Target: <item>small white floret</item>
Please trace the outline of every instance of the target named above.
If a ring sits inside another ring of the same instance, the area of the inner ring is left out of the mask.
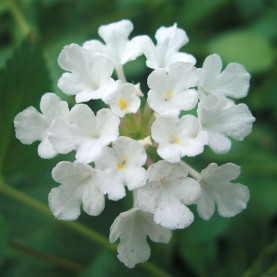
[[[95,163],[95,166],[98,171],[99,176],[102,180],[99,185],[100,188],[103,193],[108,194],[109,199],[114,200],[119,200],[125,196],[125,190],[124,186],[127,186],[129,190],[133,190],[145,185],[146,181],[146,171],[143,167],[147,158],[146,152],[143,146],[133,139],[126,137],[120,137],[112,143],[112,148],[107,148]]]
[[[58,188],[53,188],[49,194],[49,205],[50,209],[56,218],[60,220],[74,220],[78,218],[80,214],[80,206],[82,205],[84,210],[88,215],[97,216],[103,211],[105,204],[104,196],[96,185],[96,177],[95,170],[88,165],[80,163],[76,161],[73,163],[64,161],[59,163],[58,163],[52,172],[52,176],[55,181],[61,184]]]
[[[108,144],[116,139],[119,134],[119,127],[120,119],[109,109],[101,109],[95,116],[91,109],[86,104],[77,104],[70,110],[68,117],[68,122],[59,117],[53,122],[49,138],[54,148],[58,153],[65,154],[71,152],[72,150],[76,150],[76,159],[81,162],[88,163],[95,161],[102,153]]]
[[[180,63],[180,62],[169,65],[168,72],[164,69],[158,69],[153,71],[149,76],[147,81],[150,89],[147,101],[149,105],[153,110],[159,114],[163,115],[167,115],[178,116],[181,110],[187,111],[191,110],[196,106],[198,99],[198,94],[196,90],[191,88],[197,86],[197,69],[190,63]]]
[[[207,133],[203,131],[200,123],[198,119],[191,115],[186,115],[181,118],[175,117],[171,117],[159,116],[153,124],[151,130],[151,136],[159,145],[157,149],[158,154],[164,159],[169,162],[175,163],[180,161],[181,158],[185,156],[195,156],[203,152],[204,148],[208,141]]]
[[[252,115],[248,107],[244,104],[239,104],[237,105],[223,96],[216,96],[210,95],[203,100],[199,103],[197,113],[203,129],[208,133],[208,144],[214,152],[219,154],[226,153],[231,149],[231,141],[228,137],[241,141],[248,135],[252,132],[252,126],[255,119]]]
[[[83,46],[90,54],[92,56],[100,54],[106,56],[112,61],[115,68],[121,66],[130,61],[135,59],[142,54],[141,50],[137,41],[137,37],[130,40],[128,38],[133,29],[133,25],[131,21],[125,19],[120,21],[101,26],[98,31],[100,37],[104,40],[105,44],[101,42],[96,40],[92,40],[85,42]]]
[[[89,53],[82,47],[76,44],[71,44],[64,47],[58,58],[58,62],[61,68],[71,73],[64,73],[58,82],[58,86],[66,95],[76,95],[76,103],[86,102],[92,99],[101,99],[113,91],[115,81],[111,77],[114,69],[113,65],[109,59],[101,55],[90,57]]]
[[[201,191],[201,195],[197,202],[197,210],[200,217],[206,220],[210,219],[210,218],[214,213],[216,204],[219,215],[226,217],[230,217],[234,216],[239,213],[246,208],[248,202],[250,197],[249,190],[246,186],[239,184],[234,184],[229,181],[236,179],[240,174],[240,167],[232,163],[228,163],[221,166],[219,166],[215,163],[211,163],[208,167],[201,172],[201,176],[199,181],[202,189]]]
[[[38,147],[38,153],[40,157],[45,158],[50,158],[54,157],[57,153],[54,149],[49,141],[50,127],[55,118],[59,116],[66,122],[69,111],[67,102],[63,101],[57,96],[53,93],[47,93],[42,96],[40,103],[40,108],[42,113],[39,113],[34,107],[30,107],[21,112],[15,117],[14,122],[16,137],[24,144],[31,144],[36,141],[41,141]]]
[[[180,48],[188,42],[188,38],[185,31],[177,27],[176,22],[173,26],[167,27],[161,27],[156,31],[155,37],[157,41],[157,45],[155,46],[151,39],[145,35],[140,37],[139,42],[143,53],[146,57],[147,61],[146,62],[147,66],[153,69],[163,68],[167,69],[170,64],[177,62],[186,62],[190,63],[195,64],[196,62],[195,58],[191,55],[181,52],[179,52]]]
[[[103,99],[106,104],[110,105],[110,106],[112,110],[117,116],[122,117],[129,113],[136,113],[139,107],[141,102],[139,97],[137,95],[137,88],[133,85],[129,83],[123,83],[120,80],[115,83],[117,84],[116,88],[113,93]]]
[[[230,63],[221,73],[222,67],[222,62],[220,56],[216,54],[214,54],[207,57],[204,62],[202,68],[198,69],[199,81],[198,87],[200,99],[204,99],[207,95],[223,95],[227,97],[237,98],[241,98],[246,96],[248,92],[249,87],[250,75],[247,71],[241,64],[235,63]]]
[[[150,248],[147,242],[147,235],[154,242],[168,243],[170,239],[172,234],[170,230],[165,229],[161,226],[157,224],[153,221],[153,214],[141,210],[137,207],[135,207],[130,210],[126,212],[122,213],[116,218],[111,227],[110,232],[110,242],[113,243],[119,238],[120,242],[117,248],[118,252],[118,259],[128,267],[131,268],[135,267],[136,264],[144,262],[148,260],[150,256]]]
[[[188,173],[187,167],[182,163],[173,164],[162,160],[150,166],[147,171],[148,183],[138,191],[138,202],[140,207],[144,210],[154,213],[154,221],[159,224],[168,229],[182,229],[188,227],[193,222],[194,218],[193,213],[185,206],[195,203],[198,198],[199,198],[201,191],[199,183],[194,179],[187,177]]]

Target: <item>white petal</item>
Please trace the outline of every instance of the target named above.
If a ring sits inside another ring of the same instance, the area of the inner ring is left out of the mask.
[[[163,203],[163,205],[160,205],[155,213],[154,217],[154,221],[158,224],[159,224],[165,228],[173,230],[176,229],[183,229],[187,227],[193,222],[194,218],[193,214],[186,206],[181,204],[182,203],[176,201],[172,202],[173,203],[167,202]]]
[[[118,172],[111,170],[108,170],[100,172],[97,173],[98,182],[98,186],[102,192],[104,194],[108,194],[108,197],[110,200],[117,201],[125,197],[126,194],[124,185],[123,184],[123,179],[122,175],[118,174]]]
[[[69,112],[69,110],[68,105],[66,101],[61,101],[61,100],[56,94],[52,93],[45,93],[42,97],[40,103],[40,108],[42,112],[47,119],[47,120],[52,121],[55,117],[60,116],[66,118]]]
[[[67,71],[73,72],[77,72],[81,74],[86,73],[85,71],[87,70],[89,62],[89,56],[87,51],[82,47],[78,45],[73,43],[64,47],[58,58],[58,63],[61,68]]]
[[[67,95],[77,95],[87,89],[87,88],[82,80],[78,75],[71,73],[63,73],[61,77],[58,81],[58,83],[57,85],[60,90]]]
[[[104,56],[100,55],[92,57],[92,63],[90,75],[93,79],[95,84],[99,84],[99,87],[105,83],[107,81],[108,81],[112,74],[114,69],[113,62],[112,64],[111,60]]]
[[[99,28],[98,32],[99,34],[103,39],[106,43],[116,43],[116,40],[125,39],[127,39],[132,31],[133,29],[133,25],[130,20],[127,20],[125,19],[120,21],[105,25],[103,25]]]
[[[101,55],[106,55],[106,49],[105,45],[101,42],[97,40],[89,40],[91,41],[87,41],[83,44],[83,48],[87,50],[90,55],[90,56]]]
[[[24,144],[32,144],[34,141],[41,140],[43,136],[43,134],[48,127],[48,121],[33,107],[29,107],[21,112],[15,117],[14,122],[15,130],[17,139],[18,139]]]
[[[130,167],[126,170],[125,174],[124,179],[127,186],[129,190],[133,190],[143,186],[146,184],[147,179],[146,174],[146,170],[142,167]]]
[[[105,200],[104,196],[99,189],[95,184],[91,184],[91,185],[85,187],[83,192],[82,201],[84,211],[89,215],[96,216],[100,214],[103,210],[105,206]]]
[[[96,129],[99,130],[100,134],[100,138],[102,143],[107,145],[118,137],[119,133],[119,127],[120,121],[118,117],[109,109],[102,109],[97,112],[96,121],[97,119],[97,125]]]
[[[55,157],[57,154],[57,153],[54,149],[52,145],[48,139],[47,137],[43,139],[42,140],[38,147],[38,153],[41,158],[48,159]]]
[[[82,190],[80,189],[75,189],[77,188],[73,186],[63,185],[58,186],[60,187],[54,188],[53,188],[49,194],[48,200],[49,202],[49,206],[51,211],[57,219],[62,220],[74,220],[78,218],[80,214],[80,207],[82,194]]]
[[[56,152],[63,154],[66,154],[73,150],[77,148],[77,146],[83,143],[86,139],[85,137],[80,135],[81,132],[79,128],[67,122],[60,117],[59,117],[54,120],[52,124],[51,129],[49,136],[49,140],[51,143]]]
[[[71,110],[69,114],[68,118],[71,124],[75,125],[77,127],[81,130],[82,130],[84,134],[88,133],[87,134],[92,136],[97,136],[95,129],[96,123],[96,119],[94,113],[90,108],[90,107],[85,104],[76,104]]]
[[[81,162],[86,163],[90,163],[95,161],[100,158],[100,157],[106,146],[102,146],[104,145],[98,140],[87,139],[83,141],[82,140],[78,140],[78,146],[74,147],[76,148],[76,159]]]
[[[202,190],[201,195],[197,202],[197,211],[200,217],[206,220],[209,220],[212,215],[214,214],[215,210],[215,203],[212,197],[204,190]]]
[[[156,41],[157,39],[158,44],[166,44],[169,49],[172,49],[177,51],[188,42],[188,38],[185,31],[179,28],[177,28],[176,22],[173,26],[169,27],[160,27],[157,31],[155,35]]]
[[[239,213],[246,208],[248,202],[250,197],[249,190],[246,186],[239,184],[231,184],[226,186],[225,186],[220,190],[214,192],[214,196],[218,211],[219,214],[224,217],[230,217],[234,216]]]

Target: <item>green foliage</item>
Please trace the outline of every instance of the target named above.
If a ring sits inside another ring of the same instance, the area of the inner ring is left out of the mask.
[[[217,53],[222,56],[223,60],[227,63],[233,62],[237,62],[242,64],[252,73],[257,73],[266,71],[271,68],[274,64],[274,54],[273,49],[268,41],[263,37],[247,31],[231,31],[233,32],[228,32],[213,39],[208,46],[209,53]]]
[[[5,256],[7,251],[8,237],[8,227],[4,218],[0,213],[0,266],[3,263],[4,259]]]
[[[32,42],[29,40],[25,40],[22,44],[15,52],[12,59],[9,60],[5,68],[0,73],[0,87],[1,99],[6,99],[0,102],[0,126],[1,134],[0,157],[0,168],[4,167],[7,171],[9,167],[15,168],[18,162],[22,166],[26,160],[26,155],[29,156],[28,152],[22,151],[22,155],[19,155],[16,161],[13,157],[18,154],[18,142],[14,139],[13,120],[16,114],[33,103],[37,106],[42,93],[50,90],[50,82],[44,60],[40,45],[36,42]],[[19,148],[24,149],[21,145]]]

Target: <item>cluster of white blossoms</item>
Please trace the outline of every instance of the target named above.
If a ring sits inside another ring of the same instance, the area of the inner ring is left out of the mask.
[[[58,58],[58,65],[66,71],[59,79],[58,86],[65,95],[74,95],[77,103],[69,110],[67,103],[51,92],[44,94],[41,99],[39,113],[34,107],[30,107],[19,113],[14,120],[16,137],[25,144],[41,141],[38,147],[38,155],[43,158],[51,158],[58,154],[66,154],[74,150],[76,154],[75,162],[63,161],[58,163],[52,171],[53,179],[60,184],[49,193],[49,206],[55,217],[60,220],[74,220],[78,218],[81,206],[88,215],[97,216],[102,212],[105,206],[105,198],[116,201],[126,196],[126,189],[133,192],[133,207],[116,218],[110,229],[110,243],[120,240],[118,247],[118,259],[130,268],[147,260],[150,255],[147,235],[152,241],[166,243],[171,239],[171,230],[186,228],[194,221],[194,216],[188,206],[196,203],[199,216],[207,221],[214,213],[216,208],[222,217],[232,217],[245,209],[249,198],[249,190],[245,185],[231,183],[240,175],[240,166],[230,163],[219,166],[213,162],[199,174],[182,160],[186,157],[191,157],[201,154],[206,144],[217,154],[227,153],[231,148],[231,138],[241,141],[250,133],[255,119],[245,104],[236,104],[232,98],[246,97],[249,87],[250,75],[241,64],[231,63],[223,71],[221,58],[216,54],[206,57],[202,68],[195,68],[196,59],[191,55],[179,51],[188,41],[187,33],[175,24],[170,27],[160,27],[155,34],[156,46],[146,34],[129,39],[133,26],[129,19],[101,26],[98,32],[104,43],[97,40],[86,41],[83,45],[72,44],[65,46]],[[142,55],[146,56],[146,65],[153,70],[147,78],[148,89],[146,105],[139,85],[126,82],[123,68],[124,64]],[[107,106],[95,114],[85,102],[100,98]],[[134,137],[132,132],[135,125],[139,127],[148,126],[145,137]],[[155,164],[150,149],[155,149],[160,158]],[[188,113],[193,110],[197,110],[197,116]],[[114,70],[119,80],[113,79]]]

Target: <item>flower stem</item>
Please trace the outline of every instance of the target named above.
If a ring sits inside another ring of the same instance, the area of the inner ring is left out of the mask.
[[[190,175],[198,181],[199,181],[201,176],[199,172],[198,172],[194,169],[188,164],[184,162],[183,163],[187,166],[189,175]]]
[[[121,64],[119,67],[118,65],[115,69],[116,73],[118,77],[118,79],[119,79],[124,83],[128,82],[126,80],[126,78],[123,70],[123,66]]]
[[[10,12],[14,18],[18,25],[21,32],[24,37],[30,34],[31,30],[31,28],[21,11],[14,0],[7,0],[7,2]]]
[[[53,220],[55,219],[47,206],[25,194],[5,184],[0,176],[0,192],[13,199],[41,213]],[[110,243],[106,237],[100,234],[92,229],[87,227],[82,224],[77,222],[61,221],[56,221],[60,224],[76,232],[112,252],[117,252],[117,245]],[[170,275],[166,272],[160,268],[148,262],[148,263],[141,264],[137,265],[142,268],[153,276],[162,277],[170,277]]]
[[[72,262],[52,255],[47,254],[42,252],[28,247],[23,245],[16,242],[10,241],[9,243],[9,247],[14,250],[28,255],[36,258],[56,265],[64,268],[78,273],[84,270],[85,268],[83,265]]]

